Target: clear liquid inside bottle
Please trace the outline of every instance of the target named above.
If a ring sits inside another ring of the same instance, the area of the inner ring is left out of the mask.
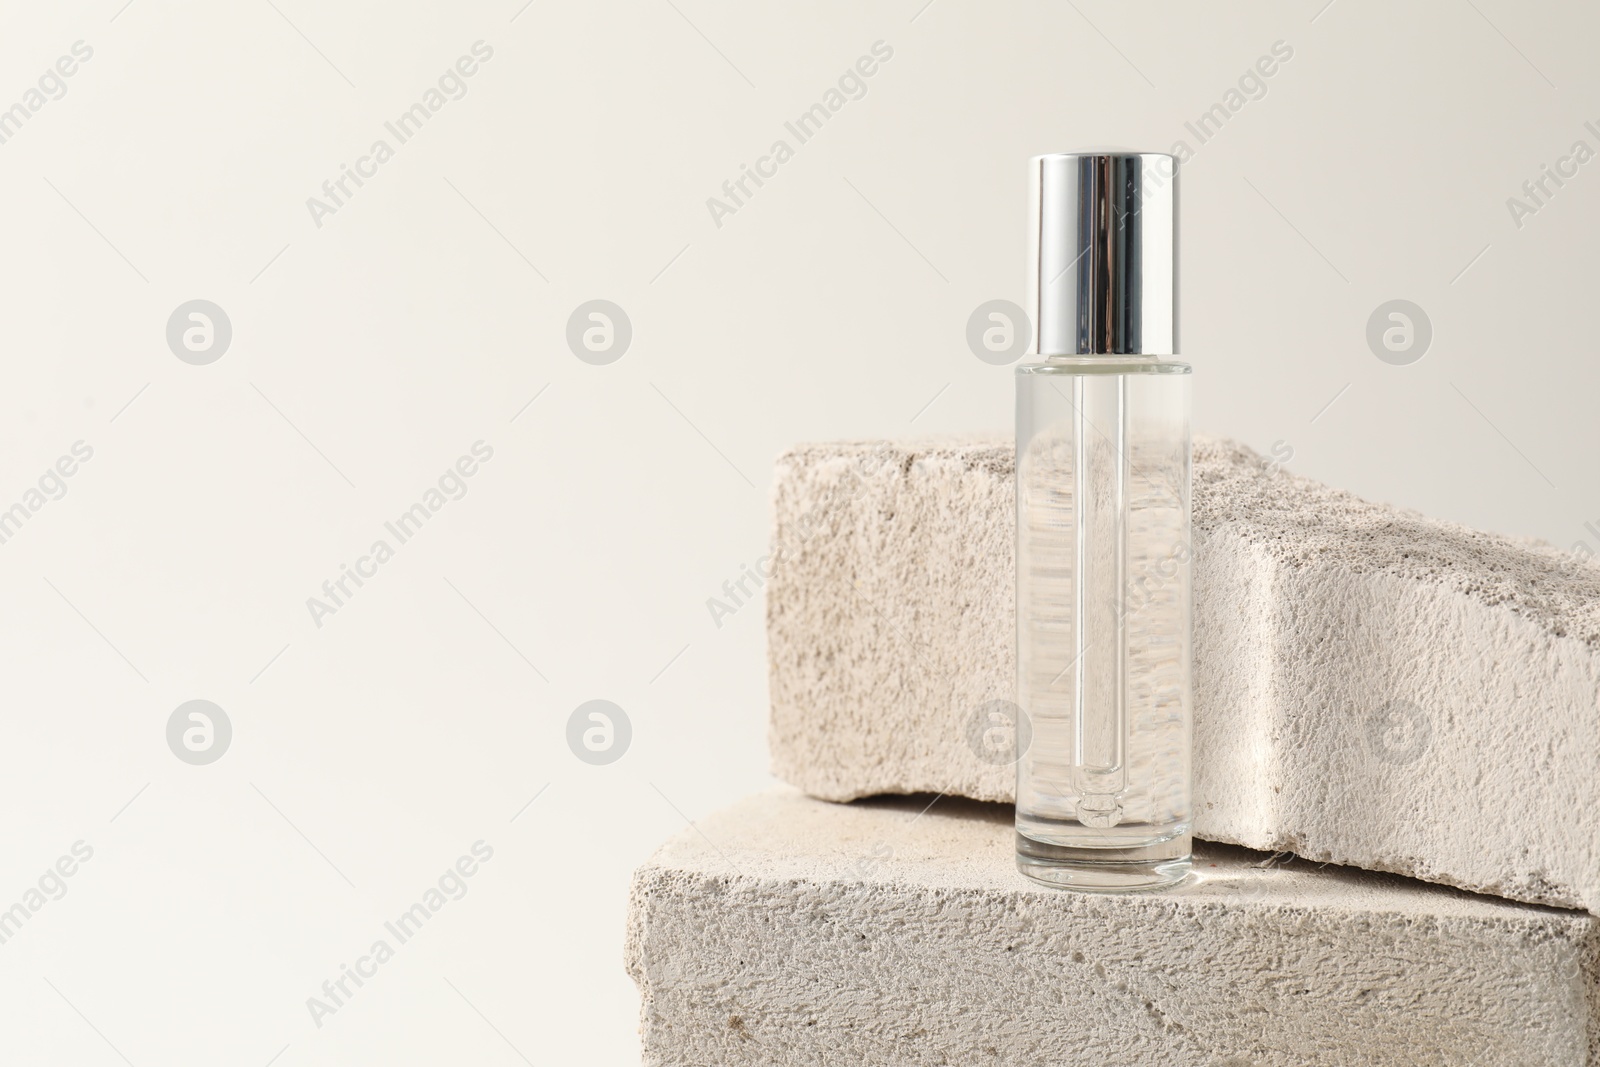
[[[1190,865],[1191,593],[1189,366],[1149,356],[1055,357],[1017,368],[1017,518],[1018,702],[1030,721],[1031,743],[1018,761],[1016,825],[1019,870],[1039,882],[1086,891],[1127,891],[1172,885],[1185,879]]]

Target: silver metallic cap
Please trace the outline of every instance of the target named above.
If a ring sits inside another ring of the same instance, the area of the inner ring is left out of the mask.
[[[1033,328],[1032,351],[1040,356],[1117,354],[1170,355],[1177,353],[1176,159],[1164,154],[1111,151],[1040,155],[1030,161],[1030,242],[1028,308]]]

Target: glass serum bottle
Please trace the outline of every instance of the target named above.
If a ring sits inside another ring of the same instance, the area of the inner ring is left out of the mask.
[[[1173,358],[1176,351],[1176,162],[1171,156],[1117,151],[1043,155],[1031,160],[1029,298],[1034,359],[1016,367],[1016,528],[1018,701],[1032,734],[1017,764],[1016,821],[1018,870],[1037,882],[1075,890],[1109,892],[1154,889],[1183,882],[1190,868],[1191,795],[1190,366]]]

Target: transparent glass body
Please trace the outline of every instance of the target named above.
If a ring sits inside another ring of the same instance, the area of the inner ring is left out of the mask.
[[[1016,459],[1018,703],[1029,720],[1032,741],[1017,762],[1016,821],[1019,870],[1036,881],[1072,889],[1111,892],[1157,888],[1181,882],[1189,872],[1191,841],[1191,705],[1190,366],[1154,356],[1055,357],[1017,367]]]

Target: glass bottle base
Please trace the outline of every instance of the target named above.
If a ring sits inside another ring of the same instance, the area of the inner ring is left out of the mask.
[[[1174,850],[1175,841],[1165,841],[1151,846],[1113,849],[1073,847],[1039,842],[1018,833],[1017,838],[1017,866],[1020,873],[1037,883],[1057,888],[1094,893],[1118,893],[1157,890],[1177,886],[1188,879],[1192,867],[1185,834],[1182,851]]]

